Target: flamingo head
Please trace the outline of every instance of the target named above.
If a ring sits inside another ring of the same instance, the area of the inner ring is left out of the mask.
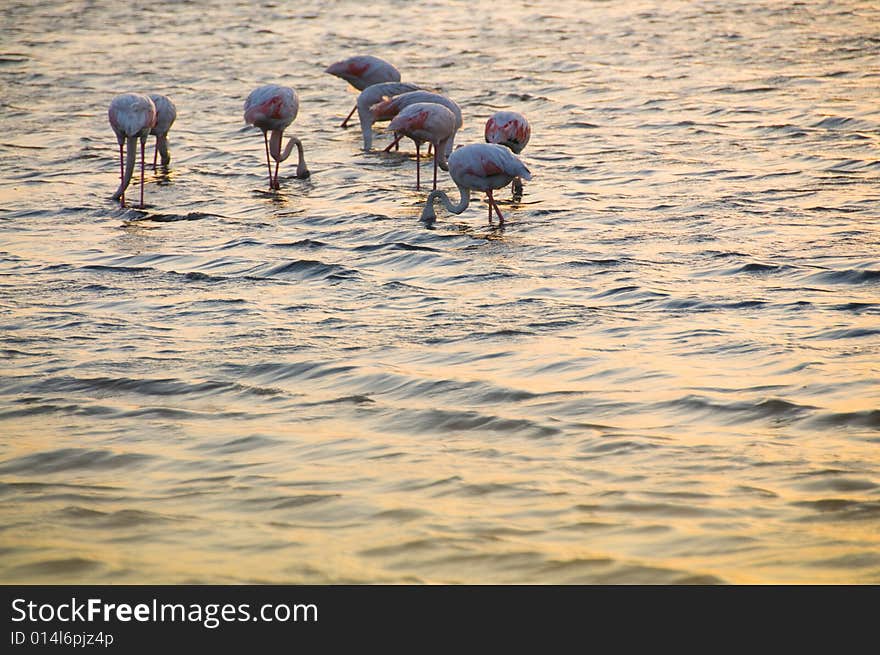
[[[434,206],[434,193],[432,192],[428,197],[420,215],[420,221],[427,223],[429,225],[433,223],[436,219],[436,212]]]
[[[357,88],[363,88],[362,76],[370,69],[370,64],[360,61],[355,58],[336,62],[325,69],[325,73],[331,74],[348,82]]]
[[[342,61],[332,64],[326,68],[324,72],[338,77],[343,77],[343,74],[347,73],[347,62]]]
[[[371,106],[370,110],[373,115],[375,121],[391,119],[399,113],[394,98],[385,97],[383,100]]]

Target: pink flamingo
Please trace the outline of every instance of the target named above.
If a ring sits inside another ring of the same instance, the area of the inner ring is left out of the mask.
[[[283,151],[281,151],[283,132],[296,118],[299,105],[297,95],[292,88],[271,84],[259,87],[250,93],[244,104],[244,121],[261,129],[264,134],[270,189],[279,189],[278,174],[279,163],[288,158],[295,144],[298,151],[298,161],[296,177],[302,179],[310,175],[305,162],[303,146],[299,138],[291,137]],[[276,162],[273,176],[270,155]],[[271,138],[267,135],[271,131]]]
[[[325,72],[345,80],[358,90],[362,91],[372,85],[385,82],[399,82],[401,78],[400,72],[390,63],[380,58],[369,55],[359,55],[334,63],[327,68]],[[357,109],[357,104],[355,106],[339,127],[346,128],[348,121]]]
[[[509,111],[499,111],[489,118],[485,127],[485,142],[494,143],[508,147],[515,154],[520,154],[529,141],[531,130],[528,120],[521,113]],[[521,196],[523,191],[522,182],[516,177],[513,181],[513,194]]]
[[[436,219],[433,203],[435,199],[439,199],[450,213],[460,214],[468,207],[470,190],[483,191],[487,193],[489,209],[488,217],[491,224],[493,207],[502,226],[505,221],[493,197],[493,191],[504,187],[517,177],[530,180],[531,174],[521,160],[508,149],[496,144],[472,144],[456,149],[448,158],[449,173],[462,195],[458,205],[453,205],[446,193],[442,191],[433,191],[428,195],[425,206],[421,214],[421,221],[430,222]]]
[[[389,129],[400,135],[406,136],[413,139],[416,145],[417,163],[417,184],[416,189],[420,189],[420,148],[422,143],[426,141],[434,145],[434,153],[433,190],[437,189],[437,169],[441,156],[441,147],[444,154],[446,142],[455,134],[456,118],[452,111],[445,106],[434,103],[414,103],[403,108],[394,118],[389,125]],[[444,169],[447,168],[444,155],[443,157]]]
[[[445,157],[440,161],[441,168],[446,171],[445,160],[452,151],[455,134],[462,126],[462,116],[460,107],[452,99],[440,94],[421,90],[417,90],[398,95],[384,100],[371,107],[371,111],[377,120],[390,119],[397,115],[404,107],[417,103],[434,103],[442,105],[452,111],[456,119],[455,128],[452,136],[446,143]],[[386,153],[399,142],[405,135],[400,135],[385,149]]]
[[[177,115],[176,107],[172,100],[166,96],[159,94],[150,94],[149,96],[156,108],[157,117],[155,126],[151,129],[150,134],[156,136],[154,156],[153,169],[156,171],[158,155],[161,155],[162,166],[167,167],[170,162],[170,154],[168,148],[167,134]]]
[[[371,85],[362,91],[358,96],[356,105],[363,137],[363,151],[369,151],[372,146],[372,125],[379,120],[390,120],[391,117],[379,118],[371,111],[371,107],[386,98],[412,91],[419,89],[413,84],[398,82],[385,82]]]
[[[120,186],[112,197],[120,200],[121,207],[125,204],[124,193],[130,182],[134,170],[136,142],[139,138],[141,149],[141,165],[140,208],[144,207],[144,153],[145,143],[150,131],[156,124],[156,107],[150,98],[141,94],[127,93],[116,96],[111,102],[108,111],[109,122],[117,137],[120,155]],[[125,165],[123,166],[123,142],[126,143]]]

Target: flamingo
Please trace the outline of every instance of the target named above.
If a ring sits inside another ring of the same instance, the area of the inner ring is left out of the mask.
[[[172,100],[166,96],[159,94],[150,94],[149,96],[155,105],[157,117],[155,126],[151,129],[150,134],[156,136],[153,167],[156,170],[158,155],[161,154],[162,166],[167,167],[170,162],[170,154],[168,148],[167,134],[177,115],[176,107]]]
[[[109,122],[117,137],[120,155],[120,186],[111,198],[120,200],[120,205],[124,206],[124,193],[131,180],[135,163],[135,151],[137,140],[140,140],[141,152],[140,208],[144,207],[144,153],[145,143],[150,131],[156,124],[156,107],[149,97],[141,94],[127,93],[114,97],[110,104],[108,112]],[[126,141],[125,165],[123,167],[123,145]]]
[[[403,108],[394,118],[389,125],[389,129],[401,135],[407,136],[413,139],[416,145],[417,157],[417,184],[416,189],[420,189],[420,146],[426,140],[434,146],[434,166],[433,189],[437,189],[437,169],[441,156],[441,147],[444,154],[446,142],[451,139],[455,131],[456,117],[446,106],[434,103],[414,103]]]
[[[372,85],[385,82],[399,82],[401,78],[400,72],[390,63],[380,58],[369,55],[358,55],[335,63],[326,68],[324,72],[348,81],[356,90],[362,91]],[[348,121],[357,109],[357,104],[355,106],[339,127],[346,128]]]
[[[521,113],[509,111],[499,111],[489,118],[485,127],[485,139],[487,143],[496,143],[507,147],[515,154],[520,154],[529,141],[531,130],[528,120]],[[520,180],[516,177],[513,181],[513,194],[521,197],[523,188]]]
[[[505,187],[517,176],[530,181],[531,174],[522,161],[507,148],[496,144],[471,144],[456,149],[448,158],[449,171],[462,196],[457,206],[453,205],[446,192],[434,190],[428,196],[420,219],[429,223],[436,219],[433,202],[438,198],[450,213],[460,214],[468,207],[470,190],[483,191],[487,193],[489,208],[489,222],[492,223],[492,209],[496,210],[501,226],[505,221],[493,197],[493,190]]]
[[[417,90],[398,95],[384,100],[371,107],[375,120],[383,120],[393,118],[405,107],[412,104],[425,102],[439,104],[447,107],[455,116],[456,121],[455,128],[452,136],[446,143],[445,157],[439,162],[442,169],[446,171],[445,160],[452,151],[455,135],[462,125],[462,116],[460,107],[452,99],[440,94],[421,90]],[[385,150],[387,152],[400,141],[403,135],[399,135]]]
[[[386,82],[371,85],[364,89],[358,96],[356,105],[363,137],[363,151],[369,151],[372,146],[372,124],[379,120],[389,120],[391,117],[380,119],[371,112],[371,107],[386,98],[412,91],[419,89],[413,84],[398,82]]]
[[[291,88],[273,84],[268,84],[251,91],[244,104],[244,121],[261,129],[264,134],[270,189],[279,189],[278,176],[279,163],[288,159],[294,144],[298,151],[298,161],[296,177],[302,179],[310,175],[305,162],[303,146],[300,140],[294,136],[290,138],[282,153],[281,148],[283,132],[296,118],[299,105],[297,95]],[[269,153],[276,162],[274,175],[273,176]],[[271,131],[271,138],[267,135]]]

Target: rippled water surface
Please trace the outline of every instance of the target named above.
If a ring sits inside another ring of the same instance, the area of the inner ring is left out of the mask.
[[[873,1],[531,2],[271,2],[45,2],[5,2],[0,51],[0,349],[0,579],[7,582],[563,583],[880,582],[880,9]],[[464,109],[460,144],[480,141],[486,117],[501,108],[524,112],[534,128],[523,157],[534,175],[519,203],[500,191],[506,226],[489,225],[482,197],[459,217],[441,211],[433,230],[420,223],[411,144],[397,153],[362,153],[358,128],[338,129],[355,96],[345,83],[322,72],[330,63],[359,52],[385,57],[410,81],[449,93]],[[169,172],[147,172],[146,209],[121,209],[110,198],[119,176],[116,143],[105,113],[114,94],[128,91],[168,93],[178,106]],[[281,192],[268,193],[261,134],[243,124],[242,104],[250,89],[270,81],[290,85],[300,94],[300,114],[289,132],[302,138],[312,178],[298,181],[291,161],[282,165]]]

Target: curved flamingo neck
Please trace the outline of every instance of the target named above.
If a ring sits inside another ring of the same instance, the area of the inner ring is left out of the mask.
[[[373,137],[372,132],[372,113],[368,110],[364,111],[360,108],[358,108],[358,113],[363,141],[363,150],[367,151],[371,150]]]
[[[446,193],[438,190],[431,192],[428,196],[421,217],[425,221],[430,221],[436,218],[433,205],[435,200],[440,200],[448,212],[455,214],[461,214],[469,207],[470,193],[468,189],[459,184],[457,184],[461,197],[458,204],[454,205]]]
[[[296,174],[298,178],[305,178],[310,176],[304,157],[304,150],[301,141],[295,137],[290,137],[282,153],[281,148],[283,131],[272,131],[269,140],[269,148],[271,156],[277,162],[282,162],[289,158],[295,145],[298,152],[298,162]]]
[[[118,199],[122,197],[130,182],[134,170],[136,155],[136,150],[138,135],[128,136],[126,140],[126,160],[124,176],[120,183],[119,187],[112,197],[114,199]]]
[[[163,166],[167,166],[170,162],[170,155],[168,147],[168,140],[166,134],[156,134],[156,151],[161,157],[161,162]]]
[[[451,151],[450,144],[454,138],[454,133],[435,145],[435,156],[437,163],[442,170],[448,171],[448,156]]]
[[[293,146],[290,140],[282,154],[281,146],[283,135],[283,130],[273,130],[275,131],[270,131],[269,144],[270,153],[273,159],[278,162],[285,161],[289,156]]]
[[[285,158],[289,155],[292,148],[295,144],[298,152],[298,161],[296,173],[297,178],[303,179],[309,177],[310,173],[307,167],[304,156],[304,149],[302,143],[298,138],[292,137],[288,142],[287,146],[285,149]]]

